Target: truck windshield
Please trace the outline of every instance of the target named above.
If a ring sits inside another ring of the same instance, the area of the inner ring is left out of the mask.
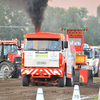
[[[13,53],[17,54],[17,47],[18,46],[14,45],[10,44],[12,45],[4,45],[4,55],[7,55],[9,53]]]
[[[92,50],[84,50],[84,55],[87,55],[88,60],[90,58],[92,58]]]
[[[69,38],[69,42],[70,40],[71,45],[76,46],[81,46],[81,38]]]
[[[51,50],[56,51],[62,50],[61,49],[61,40],[59,39],[33,39],[35,40],[31,39],[25,39],[24,46],[25,44],[24,49],[25,50],[35,50],[39,51],[37,50],[43,51],[41,50],[46,51],[53,51]]]

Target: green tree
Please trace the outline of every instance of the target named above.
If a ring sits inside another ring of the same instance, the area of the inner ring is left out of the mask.
[[[31,25],[32,27],[32,24],[30,20],[27,16],[27,14],[23,11],[19,11],[9,7],[10,6],[3,6],[1,3],[0,5],[0,14],[1,12],[0,21],[0,26],[30,26]],[[23,35],[27,33],[28,31],[25,29],[18,28],[20,29],[16,28],[0,28],[0,39],[7,40],[17,38],[21,40],[23,39]],[[34,27],[33,30],[34,32]]]
[[[99,25],[97,17],[91,16],[90,15],[86,21],[86,24],[88,28],[88,30],[85,35],[85,39],[86,43],[89,43],[91,45],[99,45],[100,41],[99,37],[100,37],[99,33],[100,29],[99,26],[100,28],[100,23]]]
[[[85,7],[81,7],[78,11],[78,14],[79,18],[84,19],[82,18],[87,18],[87,14],[88,12],[86,8]]]
[[[97,17],[99,17],[100,19],[100,4],[97,8]]]

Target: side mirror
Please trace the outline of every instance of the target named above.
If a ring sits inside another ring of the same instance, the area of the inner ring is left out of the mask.
[[[17,44],[18,48],[18,50],[21,50],[21,40],[18,40]]]
[[[96,50],[95,52],[95,58],[99,58],[99,56]]]
[[[68,48],[68,41],[65,41],[64,46],[64,48]]]
[[[99,58],[99,55],[95,55],[95,58]]]

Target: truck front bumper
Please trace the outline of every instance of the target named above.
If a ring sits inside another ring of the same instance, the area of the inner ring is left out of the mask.
[[[22,77],[23,77],[27,75],[31,75],[31,77],[36,78],[51,78],[51,76],[58,76],[62,77],[63,75],[64,70],[60,68],[23,68],[22,67],[21,72]]]

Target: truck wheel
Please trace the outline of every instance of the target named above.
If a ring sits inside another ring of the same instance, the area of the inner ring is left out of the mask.
[[[74,86],[74,81],[72,76],[71,80],[70,78],[66,78],[66,86]]]
[[[14,70],[14,65],[11,63],[4,61],[6,62],[2,62],[0,65],[0,70],[3,71],[7,71],[6,74],[7,76],[5,77],[10,78],[12,77],[12,74]],[[8,72],[9,71],[11,72]]]
[[[74,70],[72,73],[72,78],[70,79],[71,78],[66,78],[66,86],[74,86]]]
[[[23,78],[22,76],[22,85],[25,86],[29,86],[29,83],[28,76],[24,76]]]
[[[13,71],[14,69],[13,65],[11,66],[12,65],[8,62],[2,62],[0,65],[0,70],[3,71],[10,71],[8,70]]]
[[[58,80],[58,86],[60,87],[64,87],[66,84],[66,76],[65,71],[63,77],[59,77]]]
[[[92,86],[93,84],[93,79],[92,70],[88,70],[88,81],[87,85]]]

